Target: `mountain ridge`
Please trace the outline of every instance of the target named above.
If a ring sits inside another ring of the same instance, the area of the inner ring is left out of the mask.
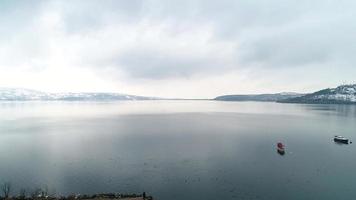
[[[304,94],[289,92],[281,92],[281,93],[261,94],[250,94],[244,95],[246,94],[230,95],[224,95],[216,97],[212,100],[225,101],[255,101],[272,102],[276,102],[276,101],[290,98],[297,97],[305,95]]]
[[[323,89],[313,93],[304,95],[304,96],[286,99],[280,100],[276,102],[283,103],[295,103],[316,104],[356,104],[356,84],[347,84],[345,85],[341,85],[335,88],[331,88]]]
[[[20,88],[0,88],[0,101],[98,101],[121,100],[157,100],[162,98],[132,95],[117,93],[93,92],[73,92],[51,93],[43,92],[35,90]]]

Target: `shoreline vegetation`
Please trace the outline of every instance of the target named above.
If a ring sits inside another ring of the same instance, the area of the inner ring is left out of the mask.
[[[128,193],[102,193],[90,195],[82,194],[72,194],[65,196],[56,194],[55,192],[50,192],[48,187],[43,188],[36,188],[31,190],[27,190],[22,188],[17,195],[11,195],[12,191],[12,187],[11,183],[7,182],[2,184],[0,189],[2,194],[0,196],[0,200],[153,200],[153,197],[148,195],[144,191],[142,194]]]

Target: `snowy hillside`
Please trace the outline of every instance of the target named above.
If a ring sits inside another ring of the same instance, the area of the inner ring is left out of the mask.
[[[138,96],[115,93],[47,93],[33,90],[14,88],[0,88],[0,100],[7,101],[32,101],[30,100],[45,101],[61,100],[66,101],[90,101],[121,100],[151,100],[159,98]]]
[[[300,97],[287,99],[286,100],[282,100],[279,102],[286,103],[323,103],[325,104],[330,103],[339,104],[337,103],[344,104],[356,104],[356,84],[352,84],[354,85],[342,85],[336,88],[332,88],[321,90],[317,92]]]

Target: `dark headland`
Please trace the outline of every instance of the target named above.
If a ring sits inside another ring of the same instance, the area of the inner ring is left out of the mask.
[[[348,85],[342,85],[335,88],[329,88],[325,89],[312,93],[308,94],[290,93],[263,94],[251,95],[230,95],[218,96],[212,100],[225,101],[258,101],[267,102],[290,103],[313,104],[356,104],[356,84],[350,84]]]

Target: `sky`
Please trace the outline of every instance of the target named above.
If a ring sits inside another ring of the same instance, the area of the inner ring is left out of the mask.
[[[283,92],[309,92],[342,84],[355,82],[356,72],[356,11],[356,1],[344,0],[196,0],[48,0],[25,1],[0,0],[0,87],[15,87],[26,88],[49,92],[115,92],[147,96],[189,98],[210,98],[225,94],[249,94]]]

